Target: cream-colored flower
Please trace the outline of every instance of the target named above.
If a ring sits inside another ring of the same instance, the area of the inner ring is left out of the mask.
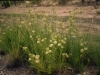
[[[12,29],[9,30],[12,31]]]
[[[33,54],[29,53],[29,57],[30,56]]]
[[[50,50],[47,52],[52,53],[52,51]]]
[[[33,59],[30,58],[27,60],[31,61]]]
[[[85,47],[84,46],[84,50],[87,50],[89,48]]]
[[[52,43],[52,40],[50,40],[50,43]]]
[[[43,38],[46,40],[48,38]]]
[[[55,35],[54,38],[57,38],[57,35]]]
[[[60,41],[65,44],[66,42],[63,40]]]
[[[30,35],[31,40],[32,39],[32,35]]]
[[[27,50],[29,48],[27,47],[23,47],[22,46],[23,50]]]
[[[32,34],[33,33],[36,31],[32,30]]]
[[[64,38],[65,42],[67,39],[68,38]]]
[[[29,21],[29,26],[31,26],[31,23]]]
[[[83,46],[84,44],[85,43],[80,43],[80,46]]]
[[[40,40],[43,42],[44,40],[45,39]]]
[[[36,60],[40,58],[40,55],[35,55],[35,58]]]
[[[44,53],[47,54],[52,53],[52,51],[50,50],[48,50]]]
[[[64,24],[63,26],[62,24],[62,28],[65,28]]]
[[[38,40],[42,39],[40,38],[36,39]]]
[[[24,21],[21,21],[21,24],[24,24]]]
[[[36,57],[33,53],[32,56],[32,57]]]
[[[41,61],[37,60],[36,59],[35,63],[39,63]]]
[[[74,35],[71,37],[76,38],[76,36]]]
[[[58,43],[58,46],[61,46],[61,43]]]
[[[62,56],[69,57],[67,53],[63,53]]]
[[[59,21],[57,21],[57,24],[61,24],[61,22]]]
[[[50,44],[49,47],[52,47],[53,45],[54,44]]]
[[[85,49],[81,49],[80,52],[83,52],[84,50]]]
[[[61,48],[64,48],[64,46],[61,46]]]
[[[42,18],[43,22],[44,21],[48,19],[45,17]]]
[[[46,51],[45,54],[48,54],[50,52]]]
[[[46,48],[46,50],[49,50],[49,48]]]
[[[49,32],[52,32],[52,30],[49,30]]]
[[[21,26],[23,25],[19,25],[19,28],[23,27]]]
[[[25,1],[25,3],[29,4],[31,2],[29,1]]]
[[[55,39],[54,44],[57,44],[57,41]]]
[[[37,41],[37,43],[40,43],[40,41]]]
[[[66,31],[67,32],[70,30],[67,28]]]

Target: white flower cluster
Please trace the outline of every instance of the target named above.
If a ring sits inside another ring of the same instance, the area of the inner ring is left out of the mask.
[[[45,41],[47,38],[45,38],[41,39],[40,36],[37,36],[37,42],[38,44]]]
[[[51,52],[53,51],[48,48],[46,48],[46,50],[45,54],[46,54],[53,53]]]
[[[80,44],[81,47],[83,47],[80,51],[80,52],[84,52],[85,51],[89,49],[86,47],[85,48],[86,42],[83,41],[83,39],[81,39]]]
[[[63,53],[62,56],[65,56],[67,59],[69,57],[67,53]]]
[[[89,49],[86,47],[84,47],[84,48],[79,51],[81,52],[83,52]]]
[[[25,1],[26,4],[29,4],[31,2],[29,1]]]
[[[27,47],[22,47],[23,50],[27,50],[29,48]]]
[[[30,58],[29,56],[29,61],[33,60],[31,59],[35,60],[35,63],[39,63],[40,61],[40,55],[29,54]]]

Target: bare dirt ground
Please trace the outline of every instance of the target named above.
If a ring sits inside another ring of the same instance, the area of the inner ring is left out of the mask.
[[[98,28],[100,31],[100,14],[97,14],[97,11],[100,11],[100,7],[99,5],[97,9],[94,8],[94,6],[86,4],[85,5],[81,5],[80,1],[79,3],[78,0],[74,0],[76,1],[78,2],[72,2],[72,3],[70,2],[64,6],[57,5],[55,6],[51,7],[53,6],[40,6],[35,5],[31,7],[26,7],[26,5],[25,4],[21,4],[17,6],[12,6],[6,9],[4,9],[0,8],[0,13],[9,13],[22,14],[26,14],[30,11],[32,13],[34,13],[34,8],[35,10],[38,14],[43,12],[44,14],[48,15],[52,14],[52,8],[54,7],[55,11],[56,11],[56,15],[59,17],[65,17],[69,16],[69,12],[75,10],[77,11],[77,13],[75,17],[82,20],[82,26],[81,23],[79,24],[81,25],[80,28],[80,29],[85,31],[89,31],[88,29],[91,24],[92,30],[93,31],[97,31]],[[22,67],[11,69],[10,70],[5,68],[6,64],[5,63],[7,62],[6,58],[7,60],[6,56],[0,55],[0,75],[36,75],[32,72],[31,71],[31,70],[24,67]],[[88,68],[84,73],[80,74],[76,74],[69,71],[65,71],[60,73],[61,74],[53,74],[56,75],[97,75],[97,71],[98,72],[96,67],[94,66],[92,66]],[[81,9],[82,13],[79,13]]]
[[[82,26],[88,26],[92,25],[90,26],[96,26],[94,27],[100,29],[100,24],[99,26],[100,22],[99,19],[100,21],[100,14],[96,13],[99,12],[100,12],[100,5],[96,6],[97,8],[94,7],[94,4],[90,4],[86,3],[83,5],[82,4],[80,1],[81,0],[73,0],[72,2],[68,2],[65,6],[59,5],[52,6],[46,5],[45,6],[46,2],[44,2],[44,5],[40,6],[35,5],[31,6],[26,7],[28,6],[24,3],[20,4],[21,5],[14,6],[14,5],[6,9],[2,9],[1,7],[0,12],[1,13],[8,13],[23,14],[27,14],[30,10],[30,13],[33,13],[34,15],[34,11],[37,11],[35,12],[39,14],[44,13],[46,15],[52,15],[53,11],[53,7],[55,11],[57,16],[60,17],[67,17],[69,16],[69,12],[72,11],[74,11],[75,9],[76,13],[75,17],[82,20]]]
[[[53,6],[53,7],[51,6],[39,6],[35,5],[31,7],[26,7],[25,3],[24,5],[22,4],[21,4],[17,6],[12,6],[6,9],[0,9],[0,13],[14,13],[18,14],[19,12],[19,14],[24,13],[28,13],[30,11],[32,13],[34,13],[34,8],[36,12],[37,10],[37,13],[42,13],[43,12],[48,15],[52,14],[53,10],[52,12],[52,8],[54,7],[55,12],[56,10],[56,15],[59,16],[67,16],[70,14],[68,12],[75,10],[78,12],[80,11],[80,9],[83,13],[80,14],[78,13],[77,16],[80,15],[80,17],[85,18],[95,18],[93,17],[98,18],[100,17],[100,15],[97,14],[96,11],[100,10],[100,8],[98,5],[98,9],[95,9],[94,6],[90,5],[81,5],[81,3],[76,3],[78,4],[70,4],[63,6],[58,5],[60,6]]]

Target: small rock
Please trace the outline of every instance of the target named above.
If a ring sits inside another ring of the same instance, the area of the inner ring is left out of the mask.
[[[0,75],[4,75],[3,71],[0,71]]]

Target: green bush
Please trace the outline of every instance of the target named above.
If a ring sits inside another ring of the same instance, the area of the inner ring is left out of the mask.
[[[1,6],[6,8],[9,7],[10,7],[11,3],[10,1],[1,1]]]
[[[9,27],[8,23],[5,27],[6,27],[5,31],[4,28],[1,26],[5,26],[1,24],[0,29],[1,27],[0,31],[2,31],[0,38],[0,40],[3,42],[0,42],[0,49],[4,50],[5,53],[9,55],[11,60],[17,59],[21,60],[21,61],[29,66],[33,69],[38,73],[38,75],[48,74],[52,74],[54,72],[59,70],[63,68],[67,67],[66,69],[70,67],[71,68],[76,72],[83,72],[91,62],[92,60],[97,66],[100,66],[100,59],[99,61],[100,56],[99,53],[100,53],[99,49],[100,42],[99,38],[100,36],[94,35],[89,36],[89,34],[82,34],[80,35],[78,30],[75,25],[75,19],[74,17],[75,13],[73,12],[71,12],[68,20],[68,26],[65,26],[65,25],[61,19],[59,20],[58,21],[56,16],[45,16],[44,14],[40,15],[39,15],[35,12],[34,16],[30,13],[29,13],[25,15],[11,15],[11,18],[12,22]],[[60,31],[58,27],[58,26],[60,26]],[[17,19],[16,20],[16,21],[13,20]],[[99,70],[100,67],[98,67]],[[7,18],[7,15],[6,16]]]
[[[5,0],[4,1],[0,1],[1,6],[5,8],[12,6],[10,5],[15,5],[19,4],[23,2],[23,0],[19,1],[21,0],[17,1],[13,1]]]

